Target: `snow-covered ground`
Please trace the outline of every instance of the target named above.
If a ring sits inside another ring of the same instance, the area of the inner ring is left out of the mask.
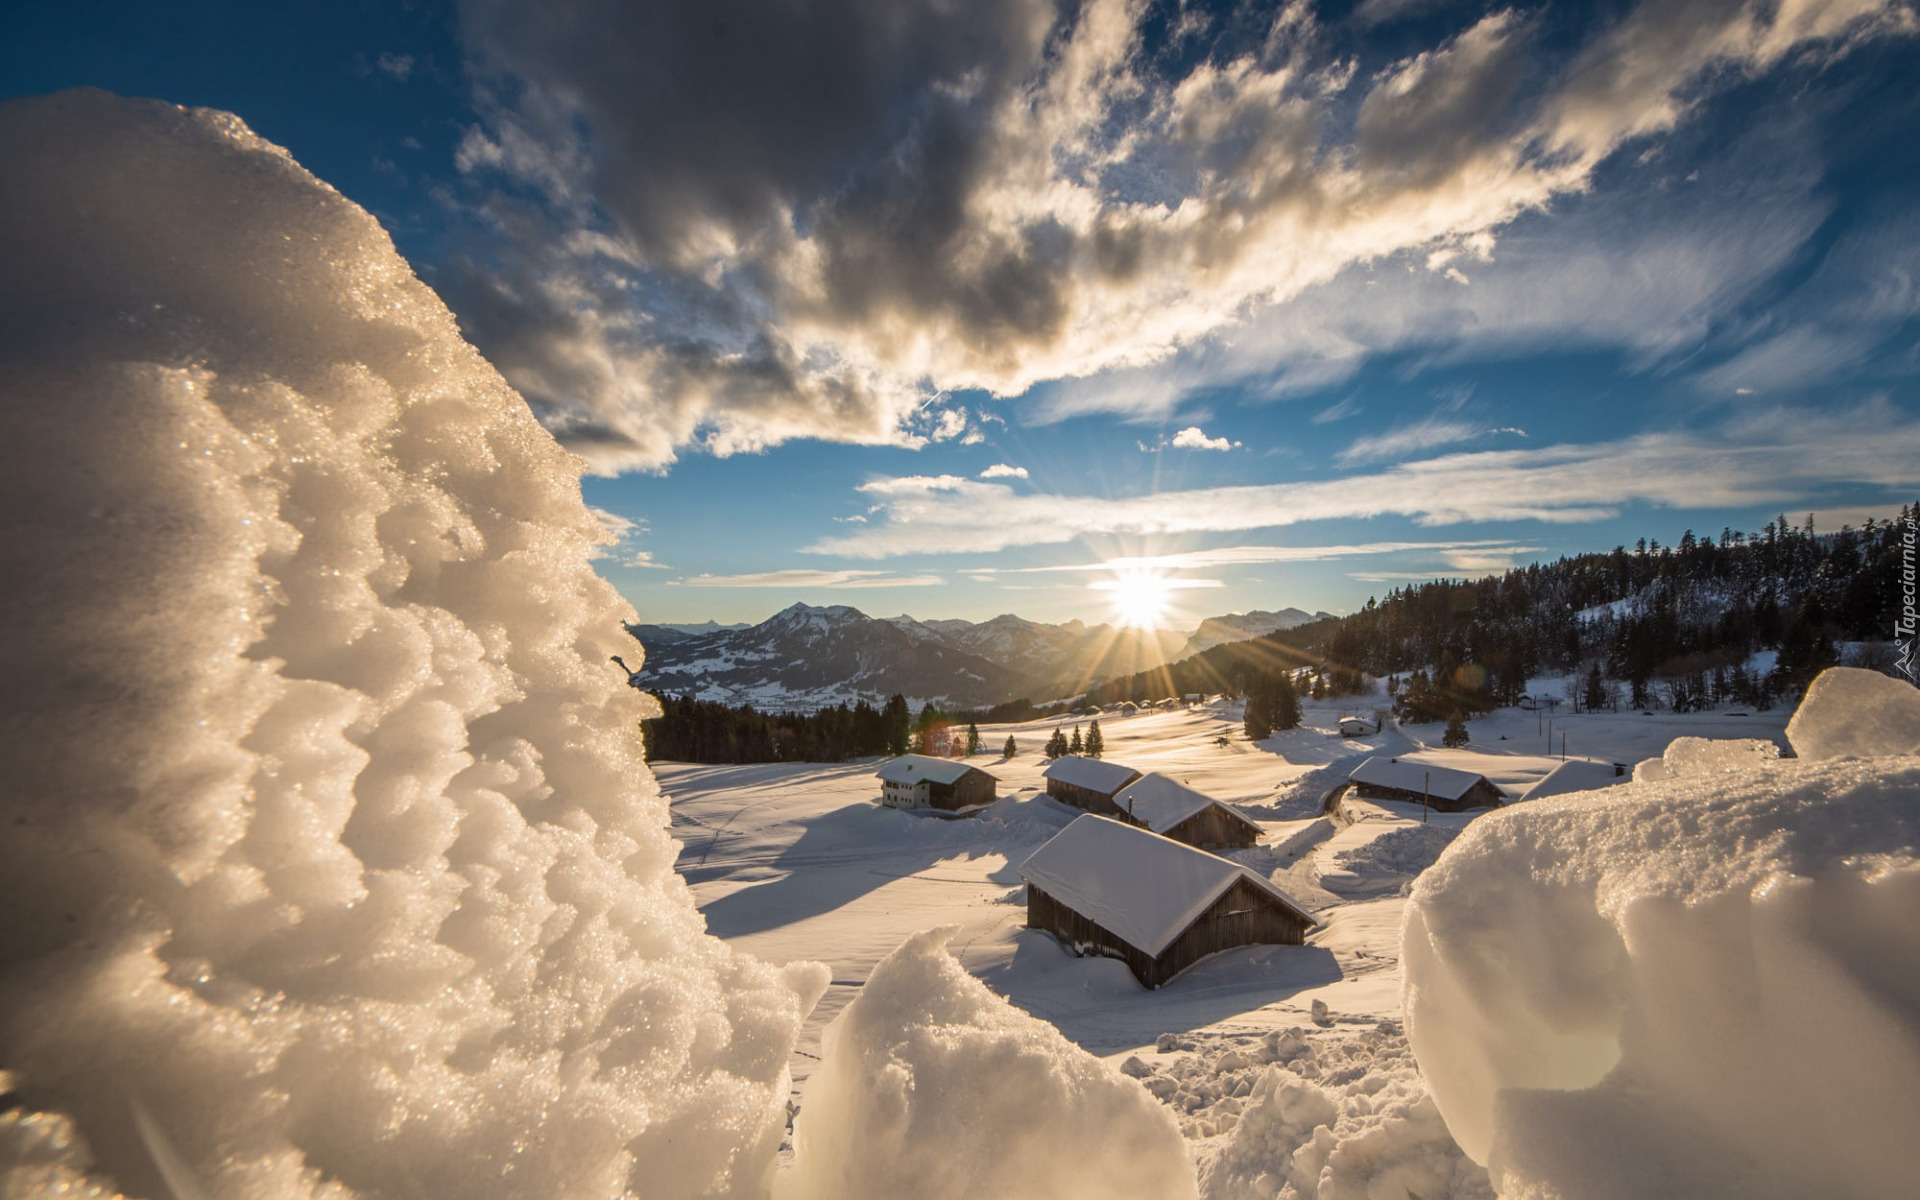
[[[1213,956],[1156,991],[1143,990],[1117,959],[1074,957],[1047,934],[1027,930],[1019,863],[1079,813],[1045,796],[1040,748],[1054,728],[1086,723],[1068,719],[981,728],[988,746],[1013,735],[1023,751],[1010,761],[984,753],[969,761],[1000,778],[1000,802],[968,819],[898,811],[878,804],[877,759],[837,765],[781,764],[728,767],[654,763],[682,849],[678,865],[714,935],[775,965],[813,959],[830,965],[833,983],[806,1023],[794,1060],[795,1100],[802,1105],[824,1027],[843,1010],[885,956],[918,930],[955,924],[949,948],[964,967],[994,991],[1137,1077],[1173,1108],[1193,1146],[1209,1196],[1256,1195],[1253,1179],[1232,1164],[1261,1158],[1238,1128],[1274,1062],[1287,1066],[1315,1094],[1289,1102],[1343,1114],[1330,1126],[1340,1140],[1367,1134],[1394,1152],[1349,1159],[1350,1170],[1383,1170],[1417,1147],[1435,1194],[1470,1195],[1486,1187],[1484,1173],[1458,1155],[1419,1083],[1401,1028],[1400,928],[1409,885],[1478,813],[1422,813],[1419,805],[1348,800],[1336,822],[1317,816],[1328,793],[1367,755],[1385,754],[1482,773],[1515,797],[1557,765],[1562,732],[1571,751],[1631,768],[1682,736],[1781,740],[1788,712],[1554,715],[1550,755],[1546,716],[1509,708],[1472,721],[1466,748],[1440,749],[1441,725],[1388,727],[1370,738],[1341,738],[1336,724],[1357,702],[1307,700],[1303,726],[1250,745],[1235,704],[1101,720],[1109,761],[1164,774],[1248,811],[1267,830],[1259,846],[1232,856],[1273,879],[1320,919],[1304,946],[1250,947]],[[1264,1109],[1258,1138],[1271,1142],[1286,1124]],[[1403,1112],[1390,1122],[1372,1098],[1390,1093]]]

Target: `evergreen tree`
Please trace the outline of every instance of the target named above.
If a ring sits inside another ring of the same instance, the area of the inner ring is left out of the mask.
[[[1244,711],[1243,726],[1246,737],[1251,741],[1261,741],[1272,734],[1272,709],[1270,687],[1265,677],[1256,677],[1249,687]]]
[[[979,753],[981,746],[981,738],[975,721],[970,719],[968,723],[965,742],[966,754],[971,755]]]
[[[1606,695],[1599,662],[1595,660],[1588,675],[1582,698],[1583,705],[1589,712],[1597,710],[1606,704]]]
[[[1054,759],[1064,756],[1068,753],[1068,741],[1063,731],[1056,727],[1046,745],[1044,753],[1047,758]]]
[[[909,707],[903,695],[896,693],[887,702],[881,714],[885,740],[885,753],[892,756],[904,755],[907,751],[910,737],[910,722]]]
[[[1069,746],[1069,753],[1073,755],[1079,755],[1083,753],[1084,747],[1080,726],[1075,724]]]
[[[1442,739],[1443,745],[1449,748],[1465,746],[1470,740],[1468,728],[1461,714],[1456,710],[1450,717]]]
[[[1003,757],[1009,760],[1013,759],[1018,754],[1018,748],[1016,740],[1014,736],[1010,734],[1007,738],[1003,748]]]
[[[1094,758],[1100,758],[1104,750],[1104,740],[1097,717],[1091,721],[1086,737],[1084,749],[1087,756]]]
[[[1273,679],[1268,695],[1268,718],[1271,728],[1277,730],[1288,730],[1300,727],[1302,719],[1302,711],[1290,672],[1282,671]]]

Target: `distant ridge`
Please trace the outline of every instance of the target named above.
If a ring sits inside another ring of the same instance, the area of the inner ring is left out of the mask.
[[[863,699],[877,702],[898,691],[918,705],[931,701],[954,707],[981,707],[1023,697],[1041,701],[1073,695],[1097,681],[1152,670],[1202,650],[1310,622],[1317,617],[1297,608],[1210,617],[1194,632],[1126,630],[1074,620],[1055,625],[1032,621],[1009,612],[980,623],[951,619],[920,621],[907,614],[878,619],[845,605],[817,607],[799,603],[756,625],[636,624],[628,628],[647,650],[639,682],[651,691],[768,709],[813,709]]]

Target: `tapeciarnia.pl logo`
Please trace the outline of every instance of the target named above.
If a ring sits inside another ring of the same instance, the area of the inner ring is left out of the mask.
[[[1902,564],[1901,577],[1902,605],[1900,615],[1896,622],[1895,635],[1899,651],[1898,666],[1910,681],[1920,683],[1920,665],[1916,664],[1916,623],[1920,621],[1920,613],[1916,609],[1916,519],[1920,519],[1920,513],[1910,509],[1902,527]]]

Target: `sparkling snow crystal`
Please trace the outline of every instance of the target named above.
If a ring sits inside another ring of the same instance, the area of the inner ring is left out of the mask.
[[[162,1197],[161,1162],[212,1197],[752,1195],[767,1189],[783,1128],[788,1050],[822,977],[765,968],[709,937],[671,865],[676,851],[634,727],[644,707],[607,656],[633,647],[619,627],[627,606],[587,565],[599,532],[580,498],[576,466],[474,350],[372,218],[225,114],[82,92],[0,105],[0,395],[0,545],[6,584],[0,920],[0,1061],[21,1104],[0,1117],[0,1195],[97,1186]]]
[[[1792,729],[1801,760],[1771,760],[1747,750],[1720,757],[1692,747],[1677,757],[1694,768],[1593,794],[1551,798],[1476,820],[1414,888],[1403,933],[1409,1037],[1443,1115],[1463,1149],[1489,1167],[1502,1194],[1547,1197],[1625,1196],[1874,1197],[1909,1194],[1920,1175],[1920,1140],[1912,1136],[1920,1091],[1920,757],[1828,757],[1911,747],[1920,739],[1909,687],[1897,697],[1867,672],[1832,672],[1818,680]]]

